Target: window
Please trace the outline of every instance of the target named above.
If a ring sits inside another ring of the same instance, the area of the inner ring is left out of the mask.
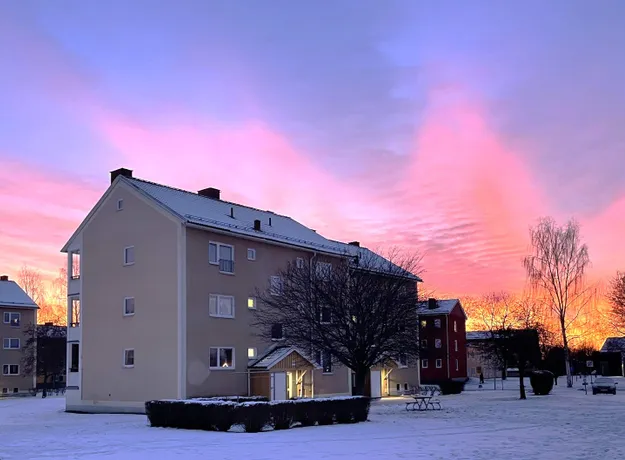
[[[19,375],[19,365],[15,364],[4,364],[3,367],[3,375]]]
[[[320,310],[320,323],[325,324],[331,323],[331,313],[330,308],[326,307],[321,307]]]
[[[283,285],[282,280],[280,276],[271,276],[270,281],[270,291],[271,295],[279,295],[282,293]]]
[[[8,388],[3,388],[2,391],[3,394],[7,394],[8,392]]]
[[[401,353],[399,356],[399,362],[400,366],[405,367],[407,367],[407,356],[405,353]]]
[[[3,341],[3,348],[6,349],[20,349],[20,339],[18,338],[4,338]]]
[[[434,322],[434,326],[437,328],[441,328],[441,319],[435,319]]]
[[[453,328],[454,332],[458,332],[457,326],[457,322],[455,319],[453,323]]]
[[[69,371],[72,372],[78,372],[79,370],[79,344],[77,343],[72,343],[71,346],[71,356],[70,367]]]
[[[284,338],[283,333],[283,325],[279,323],[275,323],[271,328],[271,336],[272,340],[281,340]]]
[[[427,326],[427,321],[425,320],[421,320],[421,326],[422,328],[426,328]]]
[[[428,360],[429,359],[422,359],[421,362],[421,367],[424,369],[428,368],[429,363]]]
[[[409,390],[409,386],[408,383],[404,383],[404,390],[407,391]]]
[[[14,388],[13,389],[13,393],[18,393],[19,391],[20,390],[16,387]]]
[[[256,309],[256,298],[252,297],[248,297],[247,304],[248,308],[251,309]]]
[[[305,268],[304,267],[304,259],[299,257],[297,258],[296,259],[296,268],[301,269]]]
[[[215,369],[234,369],[234,348],[218,347],[211,347],[209,350],[209,367]]]
[[[399,383],[396,384],[396,389],[398,392],[401,391],[401,387]]]
[[[421,342],[421,346],[423,349],[427,349],[428,345],[428,343],[427,339],[422,339]]]
[[[251,248],[248,248],[247,251],[247,256],[248,260],[253,261],[257,260],[256,259],[256,250]]]
[[[209,264],[219,265],[220,272],[227,273],[234,273],[234,246],[215,242],[209,242]]]
[[[232,296],[209,294],[209,315],[214,317],[229,318],[234,318],[234,297]]]
[[[124,204],[124,200],[122,199],[118,199],[117,202],[117,208],[116,206],[117,211],[119,211],[123,210]]]
[[[81,262],[80,253],[78,252],[72,252],[71,255],[71,278],[75,280],[80,278],[81,266]]]
[[[135,298],[133,297],[126,297],[124,300],[124,310],[123,312],[124,316],[131,316],[135,314]]]
[[[257,349],[255,348],[248,348],[248,358],[251,359],[256,358],[257,354]]]
[[[71,300],[70,327],[77,327],[80,325],[81,313],[81,306],[79,297],[73,297]]]
[[[457,359],[455,359],[456,371],[459,371],[459,360]]]
[[[20,326],[21,320],[21,314],[18,312],[4,312],[3,318],[3,322],[6,324],[10,324],[12,326],[16,327]]]
[[[135,363],[135,350],[133,349],[125,349],[124,352],[124,367],[131,368],[129,367],[134,367]]]
[[[442,359],[436,359],[436,368],[442,368]]]
[[[134,246],[124,247],[124,265],[133,265],[135,262],[135,250]]]
[[[326,351],[325,350],[322,354],[322,362],[321,364],[323,368],[323,373],[326,374],[332,373],[333,369],[332,368],[332,364],[331,353]]]
[[[331,263],[321,262],[317,262],[316,267],[316,275],[321,278],[327,278],[330,276],[332,265]]]
[[[454,348],[457,353],[458,350],[458,340],[454,340]]]
[[[441,339],[435,339],[435,348],[442,348],[442,343]]]

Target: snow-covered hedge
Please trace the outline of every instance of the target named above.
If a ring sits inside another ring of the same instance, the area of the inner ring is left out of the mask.
[[[367,420],[370,403],[369,397],[338,397],[332,398],[306,399],[282,401],[268,401],[257,400],[242,402],[237,402],[230,400],[204,398],[188,400],[159,400],[145,402],[146,412],[151,426],[219,431],[228,431],[233,425],[242,425],[247,432],[258,432],[268,428],[279,429],[287,429],[297,425],[303,426],[328,425],[335,423],[355,423]]]

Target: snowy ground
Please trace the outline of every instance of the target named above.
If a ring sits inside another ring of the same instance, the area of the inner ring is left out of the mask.
[[[298,460],[319,459],[429,459],[484,460],[505,459],[526,460],[575,458],[584,460],[625,458],[625,381],[620,381],[621,390],[616,396],[584,394],[578,381],[575,389],[567,389],[562,378],[552,395],[545,397],[535,397],[529,392],[527,401],[518,401],[518,384],[511,380],[506,382],[503,390],[493,390],[492,380],[481,389],[471,383],[464,394],[440,397],[445,410],[434,412],[405,412],[402,398],[389,398],[373,404],[369,422],[352,425],[300,428],[285,431],[254,434],[206,432],[150,428],[144,415],[90,415],[63,413],[64,398],[24,398],[0,400],[0,459],[190,459],[277,459],[295,456]]]

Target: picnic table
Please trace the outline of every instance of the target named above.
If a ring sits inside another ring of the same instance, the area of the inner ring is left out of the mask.
[[[410,394],[405,394],[406,396],[410,396],[414,401],[406,402],[406,411],[425,411],[431,408],[431,410],[441,410],[442,406],[440,400],[435,397],[436,389],[429,389],[422,392],[416,391]]]

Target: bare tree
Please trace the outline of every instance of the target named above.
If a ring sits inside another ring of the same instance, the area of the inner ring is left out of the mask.
[[[611,279],[607,296],[610,303],[610,323],[614,330],[618,331],[619,334],[625,334],[625,272],[617,272],[617,274]]]
[[[358,248],[355,252],[342,257],[322,261],[317,257],[289,264],[274,277],[267,288],[259,289],[257,295],[260,302],[255,322],[260,336],[268,340],[278,340],[285,345],[294,346],[308,353],[324,366],[334,361],[352,369],[355,374],[355,394],[363,394],[368,373],[371,367],[393,360],[401,362],[416,361],[419,353],[417,301],[417,274],[421,272],[421,256],[403,256],[395,251],[383,258],[365,248]]]
[[[533,287],[546,294],[552,311],[557,317],[562,337],[567,377],[567,387],[573,387],[570,363],[569,339],[567,333],[569,326],[576,320],[582,309],[588,302],[590,298],[589,291],[585,283],[585,274],[590,262],[587,245],[581,243],[579,226],[573,219],[563,226],[558,226],[552,218],[542,218],[536,227],[530,229],[532,252],[529,256],[525,257],[523,262],[529,279]]]
[[[37,305],[44,301],[46,293],[43,277],[40,271],[27,265],[23,265],[17,275],[17,279],[18,283],[21,287]]]

